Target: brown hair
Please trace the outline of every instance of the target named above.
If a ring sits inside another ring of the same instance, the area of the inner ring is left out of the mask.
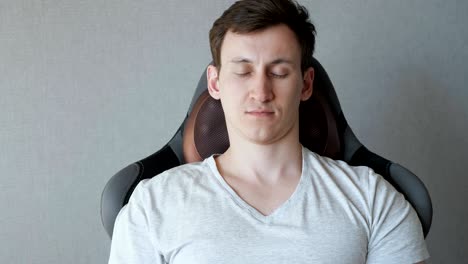
[[[314,25],[310,22],[307,9],[293,0],[240,0],[235,3],[224,12],[214,23],[209,33],[210,45],[214,65],[220,70],[221,64],[221,48],[225,35],[229,30],[233,32],[241,34],[248,33],[263,29],[280,24],[285,24],[294,32],[301,48],[301,69],[303,73],[311,65],[315,42],[315,35],[316,33]]]

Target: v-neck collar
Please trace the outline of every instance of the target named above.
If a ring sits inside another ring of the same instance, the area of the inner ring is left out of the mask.
[[[269,215],[265,215],[260,212],[255,208],[248,203],[237,194],[234,190],[225,180],[220,174],[216,164],[215,157],[219,156],[219,154],[212,155],[206,160],[209,166],[215,177],[229,194],[236,204],[240,207],[245,211],[258,220],[264,223],[270,223],[277,217],[281,215],[293,204],[298,200],[303,193],[303,187],[305,184],[304,168],[306,160],[305,161],[306,150],[302,145],[302,162],[301,175],[297,185],[294,191],[289,198],[271,213]]]

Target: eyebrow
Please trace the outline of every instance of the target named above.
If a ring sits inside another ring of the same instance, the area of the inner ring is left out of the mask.
[[[239,64],[244,63],[252,63],[252,61],[246,58],[238,57],[233,58],[230,62],[231,63]]]
[[[288,59],[283,58],[279,58],[269,63],[270,64],[281,64],[283,63],[292,65],[294,64],[293,61],[292,61]]]
[[[241,57],[235,57],[229,62],[231,63],[240,64],[245,63],[252,64],[253,62],[249,59]],[[270,65],[275,65],[284,63],[287,64],[294,65],[294,64],[291,60],[283,58],[279,58],[274,60],[273,61],[268,63]]]

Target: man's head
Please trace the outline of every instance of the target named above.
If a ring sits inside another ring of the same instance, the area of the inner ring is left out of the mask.
[[[300,46],[301,52],[301,69],[303,73],[311,64],[315,41],[315,27],[309,20],[308,12],[304,7],[298,4],[293,0],[241,0],[234,4],[222,14],[222,16],[215,21],[209,35],[211,51],[214,64],[218,70],[222,67],[221,54],[222,47],[227,31],[240,34],[245,34],[265,29],[276,25],[283,24],[287,26],[295,35]]]
[[[213,28],[210,32],[210,37],[215,65],[208,66],[207,71],[208,90],[213,99],[220,100],[224,112],[230,143],[236,145],[247,141],[257,144],[268,145],[281,142],[299,142],[299,129],[298,122],[300,102],[310,99],[313,88],[314,71],[311,65],[312,54],[314,43],[314,27],[308,20],[307,11],[293,2],[286,0],[266,0],[260,1],[244,0],[234,3],[214,24]]]

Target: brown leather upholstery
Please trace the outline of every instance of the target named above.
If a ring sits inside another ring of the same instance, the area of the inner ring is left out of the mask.
[[[200,161],[216,153],[224,153],[229,146],[229,140],[223,112],[220,101],[213,99],[206,90],[200,95],[193,108],[188,118],[183,135],[183,152],[186,163]],[[329,104],[321,94],[320,90],[316,89],[309,100],[301,103],[299,111],[300,113],[300,141],[304,146],[317,153],[331,158],[338,159],[340,151],[340,142],[337,129],[335,117],[332,113]]]
[[[229,146],[229,140],[223,110],[220,101],[212,98],[206,89],[198,98],[187,120],[183,136],[183,150],[185,163],[200,161],[216,153],[224,153]]]
[[[330,103],[326,101],[326,100],[319,89],[314,89],[312,97],[308,100],[301,103],[299,113],[299,124],[300,130],[299,135],[301,144],[316,153],[335,159],[339,159],[341,147],[336,118],[331,110]]]

